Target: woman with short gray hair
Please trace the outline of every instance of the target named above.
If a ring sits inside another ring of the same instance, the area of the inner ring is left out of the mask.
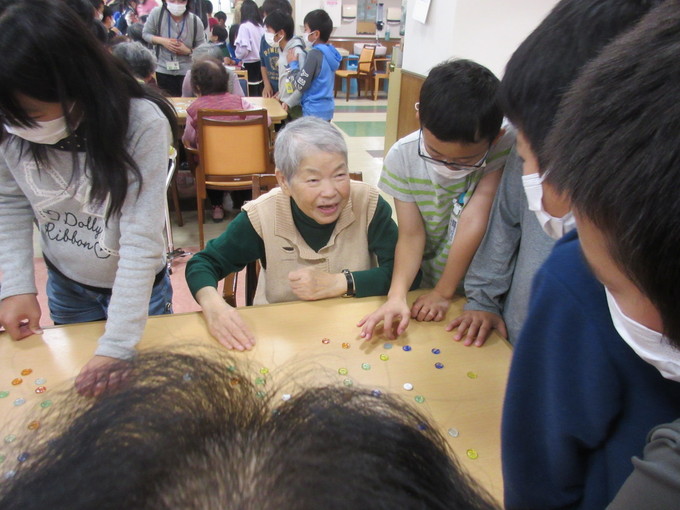
[[[316,300],[337,297],[384,295],[389,290],[397,238],[397,228],[392,218],[391,208],[380,195],[376,187],[362,182],[350,181],[347,160],[347,148],[341,133],[330,123],[314,117],[304,117],[290,123],[278,134],[275,144],[276,175],[279,187],[246,204],[222,235],[208,243],[205,249],[193,257],[187,265],[186,276],[190,289],[202,308],[210,333],[226,347],[239,350],[250,349],[255,343],[254,337],[235,309],[227,305],[215,288],[219,280],[258,259],[262,265],[254,302],[260,304],[302,300]]]
[[[125,42],[113,46],[112,51],[113,55],[125,62],[127,66],[138,81],[148,83],[153,77],[157,63],[156,56],[139,42]]]
[[[209,43],[204,43],[195,48],[192,55],[192,65],[204,59],[211,59],[223,60],[222,51],[217,45]],[[225,66],[228,76],[228,92],[241,97],[245,96],[237,75],[230,69]],[[194,97],[197,95],[192,86],[191,81],[191,70],[189,70],[184,79],[182,86],[182,97]]]

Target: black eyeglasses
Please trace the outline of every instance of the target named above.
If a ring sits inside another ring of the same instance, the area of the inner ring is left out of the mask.
[[[445,166],[452,169],[463,170],[472,168],[477,169],[482,168],[486,166],[486,160],[490,151],[491,145],[486,151],[482,157],[477,163],[473,164],[451,161],[442,160],[431,157],[423,153],[421,149],[422,143],[422,130],[419,131],[418,150],[418,154],[422,159],[441,166]]]

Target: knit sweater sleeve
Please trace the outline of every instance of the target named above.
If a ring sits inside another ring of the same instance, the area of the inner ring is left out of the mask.
[[[34,215],[28,199],[23,193],[12,176],[5,157],[10,142],[5,140],[0,147],[0,247],[0,270],[2,274],[2,283],[0,295],[0,300],[12,296],[22,294],[37,294],[34,277],[32,236]],[[19,145],[15,140],[11,145]]]
[[[265,257],[265,251],[264,242],[254,229],[247,214],[241,211],[219,237],[208,242],[204,250],[193,256],[186,266],[186,279],[191,292],[194,297],[199,290],[205,287],[217,287],[218,281],[230,274],[241,270],[249,263]]]

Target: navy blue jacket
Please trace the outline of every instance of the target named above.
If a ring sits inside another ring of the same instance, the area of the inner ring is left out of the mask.
[[[535,277],[527,320],[515,346],[504,407],[502,429],[502,450],[506,509],[552,509],[556,508],[603,509],[614,496],[632,470],[631,456],[642,456],[647,434],[655,425],[675,420],[680,414],[680,384],[663,378],[655,368],[639,358],[617,333],[610,318],[603,286],[595,279],[582,254],[576,232],[571,232],[558,242],[550,256]]]

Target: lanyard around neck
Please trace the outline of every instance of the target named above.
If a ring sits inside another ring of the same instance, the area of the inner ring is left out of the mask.
[[[185,15],[182,22],[179,32],[177,35],[176,39],[180,39],[185,27],[186,21],[187,16]],[[171,37],[171,22],[172,16],[169,11],[168,14],[168,37]]]

